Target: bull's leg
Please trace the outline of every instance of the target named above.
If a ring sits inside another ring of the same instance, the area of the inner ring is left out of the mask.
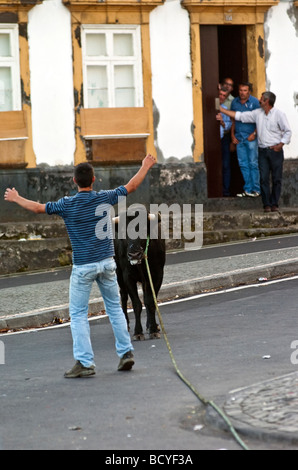
[[[131,286],[128,290],[129,295],[131,300],[135,316],[135,328],[133,338],[134,341],[142,340],[146,339],[143,333],[143,330],[141,320],[142,304],[139,298],[137,288],[137,284],[133,285],[135,286]]]
[[[160,338],[160,328],[156,321],[156,316],[155,318],[156,310],[155,303],[153,297],[150,283],[148,282],[145,287],[144,298],[145,303],[147,312],[147,330],[149,330],[149,335],[150,339]],[[163,270],[153,279],[153,283],[156,299],[159,292],[162,284],[163,278]]]
[[[127,291],[123,289],[120,288],[121,301],[122,309],[124,313],[127,322],[128,330],[129,332],[130,330],[130,324],[128,315],[127,311],[128,295]]]
[[[158,324],[156,323],[156,319],[155,315],[156,311],[154,300],[151,291],[146,290],[144,293],[144,302],[146,307],[147,315],[147,327],[149,331],[149,338],[152,339],[156,338],[160,338],[160,334],[159,332],[160,330]]]
[[[140,300],[136,299],[132,302],[135,315],[135,329],[133,337],[134,342],[135,341],[142,340],[146,339],[145,338],[143,331],[141,320],[142,304]]]

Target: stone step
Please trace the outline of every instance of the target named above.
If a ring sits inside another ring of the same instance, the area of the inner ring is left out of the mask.
[[[272,228],[263,228],[241,229],[240,228],[233,230],[206,231],[204,231],[203,239],[204,241],[204,246],[215,244],[234,242],[241,241],[246,241],[259,239],[269,237],[288,235],[298,233],[298,225],[296,226],[292,226]]]
[[[64,222],[60,219],[55,220],[49,219],[49,221],[23,222],[9,222],[4,224],[0,222],[0,241],[7,240],[34,239],[39,238],[44,239],[66,237],[67,233],[65,227]]]
[[[262,211],[250,212],[252,211],[241,211],[204,213],[204,230],[220,230],[224,228],[231,230],[241,228],[253,229],[256,228],[273,228],[294,226],[298,224],[298,210],[292,209],[287,209],[280,212],[266,213]]]
[[[282,209],[280,213],[263,213],[263,211],[253,211],[249,210],[241,211],[236,211],[203,212],[203,226],[204,232],[227,230],[266,228],[295,227],[298,223],[298,209]],[[6,240],[35,239],[45,239],[67,237],[67,233],[65,228],[64,223],[61,219],[53,220],[52,219],[48,222],[46,221],[6,223],[0,223],[0,241]],[[195,217],[193,212],[187,213],[181,211],[181,214],[175,215],[170,214],[169,226],[171,230],[179,225],[183,215],[188,226],[191,225],[191,229],[195,230]]]

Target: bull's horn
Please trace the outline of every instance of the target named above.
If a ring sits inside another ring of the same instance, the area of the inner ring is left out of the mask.
[[[148,214],[148,218],[151,222],[152,221],[156,220],[156,215],[151,213]]]
[[[119,222],[119,216],[115,217],[114,218],[113,216],[112,221],[114,224],[118,224]]]

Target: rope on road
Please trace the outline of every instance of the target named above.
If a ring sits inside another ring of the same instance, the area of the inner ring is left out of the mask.
[[[206,399],[205,397],[201,395],[198,391],[191,383],[182,373],[178,367],[177,363],[173,354],[171,346],[166,333],[161,313],[158,305],[155,291],[151,275],[148,259],[148,251],[150,239],[148,235],[147,242],[144,257],[145,261],[150,284],[159,320],[163,335],[173,364],[176,372],[181,380],[185,383],[201,402],[206,406],[210,406],[220,415],[227,425],[231,433],[239,445],[245,450],[250,450],[240,437],[229,419],[225,413],[211,400]]]

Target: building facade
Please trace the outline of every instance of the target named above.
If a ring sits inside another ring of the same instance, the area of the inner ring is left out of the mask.
[[[118,165],[140,161],[146,152],[156,155],[160,163],[171,161],[204,163],[207,169],[208,189],[210,197],[220,196],[221,172],[218,125],[215,119],[214,99],[217,95],[217,84],[223,77],[231,76],[236,84],[247,79],[253,84],[253,94],[258,97],[265,90],[273,91],[277,96],[276,106],[286,112],[293,131],[292,143],[285,148],[286,159],[296,159],[298,155],[298,2],[275,0],[109,0],[102,2],[95,0],[0,0],[0,168],[32,168],[41,164],[52,166],[77,164],[87,159],[96,164]]]

